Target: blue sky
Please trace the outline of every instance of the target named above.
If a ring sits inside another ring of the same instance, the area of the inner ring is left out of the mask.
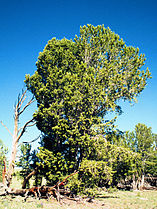
[[[133,130],[134,126],[140,122],[152,127],[153,132],[157,134],[157,92],[156,94],[157,85],[157,1],[123,0],[112,0],[108,1],[104,0],[82,0],[78,1],[58,0],[16,0],[12,1],[6,0],[0,0],[0,70],[1,74],[0,85],[0,119],[13,132],[13,107],[16,99],[21,90],[24,85],[25,74],[33,74],[36,69],[35,65],[39,52],[42,51],[48,41],[54,37],[61,39],[65,37],[69,39],[73,39],[75,34],[79,35],[79,27],[88,24],[97,25],[104,24],[105,27],[110,27],[112,31],[118,34],[123,38],[127,45],[131,45],[140,48],[140,52],[145,54],[147,59],[144,68],[149,67],[153,78],[149,81],[147,86],[138,99],[138,103],[132,106],[126,103],[122,105],[124,113],[117,119],[117,125],[120,130]],[[11,144],[11,138],[5,128],[0,125],[0,137],[10,149]],[[37,137],[39,133],[35,128],[30,128],[22,139],[28,141]],[[25,121],[30,118],[36,107],[33,105],[29,110],[25,112],[20,125]]]

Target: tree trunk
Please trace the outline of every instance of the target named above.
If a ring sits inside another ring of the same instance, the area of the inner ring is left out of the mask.
[[[141,180],[139,188],[139,190],[142,190],[144,186],[144,175],[143,173]]]
[[[26,176],[24,180],[22,185],[22,189],[25,189],[26,187],[26,185],[30,178],[38,172],[38,167],[34,169],[31,173]]]
[[[6,169],[6,162],[4,158],[3,163],[4,161],[4,166],[2,174],[2,179],[3,185],[5,185],[5,181]]]
[[[23,127],[19,129],[18,127],[19,123],[19,119],[20,115],[24,112],[29,105],[34,102],[34,100],[33,98],[26,103],[27,104],[23,106],[25,107],[22,107],[24,102],[26,98],[26,91],[22,91],[22,95],[19,94],[18,98],[17,103],[15,106],[14,115],[14,132],[12,136],[12,134],[6,126],[1,122],[1,123],[8,131],[11,134],[12,138],[12,149],[9,164],[8,170],[6,176],[6,184],[9,188],[12,180],[12,176],[14,172],[15,162],[17,151],[18,142],[25,132],[27,127],[33,126],[34,124],[31,125],[29,124],[33,122],[33,119],[30,120],[25,123]]]
[[[137,190],[137,184],[135,175],[133,175],[133,180],[132,187],[133,185],[133,190]]]
[[[12,150],[10,159],[9,164],[8,170],[6,178],[7,186],[10,187],[11,182],[13,173],[14,173],[15,162],[17,150],[17,146],[18,142],[17,140],[18,136],[18,119],[19,121],[17,110],[15,112],[14,127],[13,141],[12,144]]]

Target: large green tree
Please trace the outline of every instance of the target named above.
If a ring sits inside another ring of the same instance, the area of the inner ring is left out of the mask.
[[[133,102],[146,86],[148,77],[150,79],[150,73],[148,69],[145,71],[141,69],[145,61],[145,56],[139,53],[139,49],[131,46],[126,46],[125,42],[116,34],[102,25],[98,26],[87,25],[80,28],[80,35],[71,40],[64,39],[58,40],[54,38],[50,40],[44,49],[39,55],[36,65],[37,69],[33,76],[26,75],[26,83],[27,87],[33,94],[37,101],[38,109],[34,115],[38,127],[44,135],[43,140],[43,146],[49,150],[55,155],[58,153],[63,157],[70,171],[77,169],[82,159],[88,157],[90,148],[92,145],[91,138],[97,134],[104,134],[109,124],[105,122],[108,111],[121,112],[121,108],[118,103],[121,100]]]

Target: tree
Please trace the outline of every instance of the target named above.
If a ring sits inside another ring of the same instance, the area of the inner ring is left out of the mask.
[[[8,170],[6,176],[6,180],[8,188],[9,187],[11,183],[13,173],[14,173],[15,162],[17,151],[17,149],[18,143],[21,138],[25,132],[27,128],[34,125],[34,119],[32,119],[26,122],[23,126],[19,128],[19,119],[21,115],[26,109],[29,106],[34,102],[34,98],[30,99],[26,104],[24,103],[26,99],[26,94],[27,90],[21,92],[23,93],[18,95],[17,103],[15,104],[14,115],[14,133],[12,134],[10,130],[4,125],[2,121],[1,122],[1,123],[7,130],[12,137],[12,145],[11,156],[9,162]]]
[[[17,165],[19,167],[21,167],[20,173],[20,177],[21,176],[24,178],[30,173],[32,169],[31,166],[31,145],[29,144],[22,144],[20,149],[21,153],[18,160]],[[27,182],[27,186],[29,186],[29,182]]]
[[[41,147],[40,146],[40,151],[37,155],[38,159],[39,157],[39,162],[37,164],[39,167],[39,173],[43,175],[46,179],[47,180],[47,184],[52,185],[53,182],[58,182],[62,177],[66,175],[67,170],[67,166],[64,157],[60,154],[62,153],[58,153],[56,154],[49,150],[45,148]]]
[[[157,135],[153,134],[152,129],[151,127],[148,127],[144,124],[138,123],[135,127],[134,131],[130,132],[126,132],[125,139],[129,147],[135,152],[140,154],[140,156],[139,160],[141,164],[141,172],[139,172],[139,176],[141,176],[141,183],[140,187],[143,187],[144,180],[144,176],[147,174],[153,174],[152,171],[155,171],[154,174],[156,173],[155,168],[157,165],[157,159],[156,144],[155,139],[156,141],[156,136]]]
[[[157,134],[153,134],[153,138],[154,140],[152,145],[151,154],[149,156],[149,162],[147,162],[146,169],[147,173],[151,175],[152,176],[153,176],[157,177]]]
[[[55,154],[60,153],[65,160],[68,166],[69,172],[77,169],[84,158],[88,157],[90,146],[92,147],[91,138],[98,134],[104,134],[109,123],[105,123],[108,111],[120,113],[121,109],[118,103],[121,100],[133,102],[146,86],[147,80],[151,77],[148,68],[145,73],[141,68],[144,64],[145,58],[143,54],[139,54],[139,49],[131,46],[126,46],[124,41],[116,34],[102,25],[98,26],[87,25],[80,28],[80,37],[76,36],[74,40],[68,40],[66,39],[58,40],[54,38],[48,42],[44,50],[40,53],[36,64],[37,70],[33,76],[27,75],[25,82],[28,88],[33,94],[37,101],[38,109],[34,116],[38,127],[44,135],[43,140],[43,146]]]
[[[3,143],[1,139],[0,141],[0,182],[2,182],[3,180],[3,184],[4,183],[3,174],[2,176],[4,169],[4,164],[6,160],[6,155],[8,151],[8,150]]]
[[[120,135],[118,136],[114,136],[115,133],[108,138],[107,136],[108,141],[103,137],[102,136],[96,137],[93,141],[93,147],[90,151],[90,154],[88,160],[94,160],[94,161],[107,163],[106,165],[111,169],[112,173],[112,185],[115,186],[121,181],[126,182],[127,178],[128,179],[132,180],[134,175],[135,175],[141,171],[141,165],[139,162],[140,158],[140,154],[137,153],[133,151],[128,147],[127,148],[124,142],[122,144],[123,138],[122,134],[120,140]],[[109,140],[113,137],[114,141],[115,142]],[[117,141],[116,142],[115,137],[117,137]]]
[[[24,142],[26,143],[24,145],[23,142],[20,149],[21,153],[17,162],[17,166],[21,168],[20,172],[20,176],[23,178],[22,188],[24,189],[30,185],[29,182],[29,180],[34,174],[35,178],[35,186],[37,186],[41,184],[41,178],[40,178],[38,170],[39,168],[37,165],[37,163],[39,160],[37,156],[37,149],[32,151],[31,150],[31,146],[30,142],[28,143]],[[37,140],[39,138],[38,136]]]

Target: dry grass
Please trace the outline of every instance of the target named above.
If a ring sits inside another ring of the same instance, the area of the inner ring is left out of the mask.
[[[106,196],[101,195],[101,200],[99,199],[101,201],[106,205],[106,208],[119,209],[157,209],[157,191],[131,191],[133,192],[125,191],[119,191],[112,194],[107,195],[106,193]]]
[[[24,197],[16,196],[18,197],[5,196],[7,197],[0,197],[0,209],[34,209],[39,208],[50,209],[83,209],[87,208],[92,209],[157,209],[157,191],[116,191],[111,193],[105,192],[100,192],[100,193],[94,201],[93,203],[89,203],[85,201],[78,202],[70,200],[65,199],[62,204],[60,204],[54,199],[48,201],[45,199],[38,200],[33,198],[34,197],[28,197],[27,202],[23,202]],[[13,183],[11,186],[13,188],[19,188],[21,185],[21,180],[19,179],[14,178]]]
[[[4,197],[0,197],[0,208],[3,209],[28,209],[43,208],[47,209],[51,208],[56,209],[78,209],[89,208],[98,209],[96,208],[103,209],[157,209],[157,191],[136,191],[132,192],[124,191],[117,191],[119,192],[110,193],[104,192],[100,194],[98,198],[93,202],[95,203],[90,203],[83,201],[82,201],[78,203],[74,201],[67,200],[63,200],[63,204],[59,204],[56,200],[52,200],[48,201],[44,199],[39,200],[32,198],[33,197],[28,198],[27,202],[23,202],[23,197],[19,197],[19,196],[12,198],[9,196]]]

